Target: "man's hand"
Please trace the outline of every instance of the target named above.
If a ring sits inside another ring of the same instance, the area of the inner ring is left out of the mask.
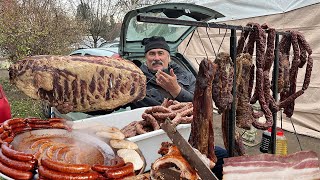
[[[156,80],[157,84],[167,91],[175,98],[178,96],[181,90],[181,88],[178,83],[176,75],[174,73],[173,69],[170,69],[170,75],[166,73],[161,70],[158,70],[157,74],[156,72]]]

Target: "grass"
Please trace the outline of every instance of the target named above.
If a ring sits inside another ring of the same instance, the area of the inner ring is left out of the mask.
[[[36,117],[43,118],[44,120],[45,117],[42,112],[40,100],[35,100],[27,96],[14,85],[12,85],[7,77],[0,77],[0,85],[2,85],[2,87],[8,100],[11,107],[11,110],[12,118],[19,118]]]

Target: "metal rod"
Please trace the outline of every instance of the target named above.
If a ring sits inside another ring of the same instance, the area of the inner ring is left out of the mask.
[[[236,109],[235,105],[236,93],[236,80],[235,82],[237,72],[236,71],[236,67],[237,43],[236,29],[231,29],[230,44],[230,56],[233,62],[234,66],[234,78],[232,92],[233,97],[233,101],[231,106],[231,110],[229,111],[228,126],[228,151],[229,157],[233,157],[234,156],[234,152],[233,150],[235,146],[235,119]]]
[[[144,22],[164,24],[169,24],[189,26],[204,27],[214,28],[231,29],[230,44],[230,55],[234,63],[234,79],[236,79],[236,45],[237,41],[236,30],[242,30],[253,31],[253,27],[236,26],[232,25],[222,24],[203,22],[186,20],[182,20],[171,18],[166,18],[137,15],[137,21]],[[289,33],[287,32],[280,32],[276,31],[275,53],[273,77],[273,96],[277,101],[278,97],[278,84],[279,58],[279,35],[284,35]],[[228,152],[230,157],[234,156],[233,151],[234,147],[235,121],[235,101],[233,101],[231,109],[228,116],[228,137],[229,143]],[[276,129],[277,113],[273,113],[273,120],[274,122],[272,127],[271,138],[271,152],[275,155],[276,145]],[[232,91],[234,100],[236,97],[236,83],[234,80],[233,85],[233,89]],[[268,32],[267,28],[264,32]]]
[[[181,20],[173,18],[156,17],[140,15],[137,15],[137,21],[142,22],[156,23],[163,24],[171,24],[178,25],[191,26],[202,27],[217,28],[228,29],[253,31],[253,28],[244,26],[239,26],[223,24],[219,24],[214,22],[207,22],[197,21],[185,20]],[[278,34],[282,35],[287,34],[287,32],[275,32]],[[265,31],[268,32],[268,30]]]
[[[275,53],[273,72],[273,80],[272,78],[273,86],[272,88],[273,92],[273,97],[277,103],[278,97],[278,84],[279,66],[279,35],[277,32],[275,39],[275,46],[274,55]],[[271,153],[274,154],[276,153],[276,138],[277,120],[277,112],[273,112],[273,123],[271,135]]]

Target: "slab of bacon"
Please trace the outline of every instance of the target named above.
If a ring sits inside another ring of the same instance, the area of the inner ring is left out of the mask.
[[[243,156],[227,158],[224,159],[223,175],[223,179],[227,180],[230,179],[234,180],[241,179],[300,179],[309,180],[320,179],[320,174],[319,159],[316,153],[311,151],[300,151],[286,156],[282,156],[270,154],[263,154],[251,156]]]

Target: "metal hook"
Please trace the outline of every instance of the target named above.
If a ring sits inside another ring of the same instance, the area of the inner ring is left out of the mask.
[[[209,28],[210,30],[210,26],[208,22],[206,22],[207,24],[207,28]]]

